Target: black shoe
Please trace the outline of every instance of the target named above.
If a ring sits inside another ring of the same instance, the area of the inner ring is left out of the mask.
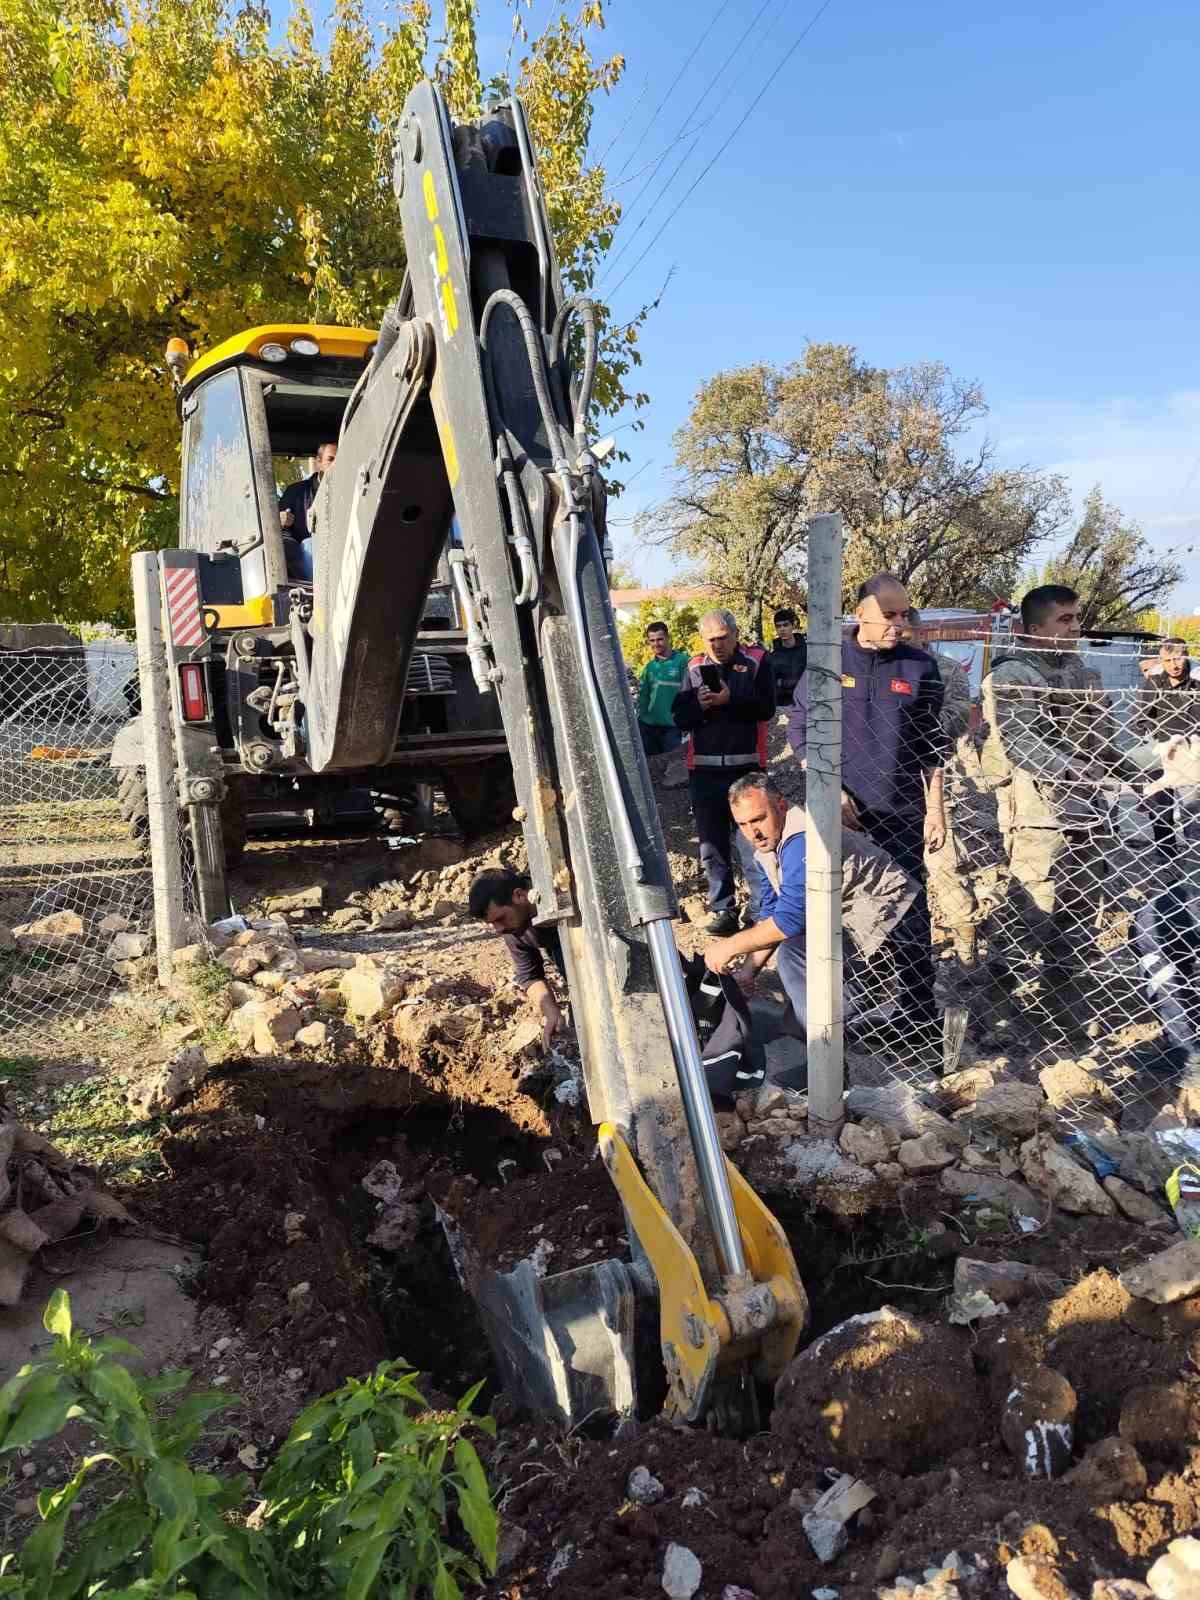
[[[705,932],[714,936],[729,936],[739,931],[739,920],[736,912],[731,911],[717,915],[705,928]]]

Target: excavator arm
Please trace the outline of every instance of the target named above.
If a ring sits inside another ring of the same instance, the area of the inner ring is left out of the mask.
[[[292,736],[316,772],[383,763],[391,750],[425,595],[449,536],[451,569],[477,686],[496,694],[510,752],[538,922],[559,927],[592,1118],[636,1240],[634,1269],[563,1275],[483,1311],[510,1378],[534,1388],[521,1369],[550,1346],[557,1409],[569,1418],[600,1399],[621,1408],[631,1396],[628,1299],[657,1293],[670,1410],[691,1420],[704,1416],[727,1390],[745,1404],[750,1366],[769,1378],[792,1353],[807,1316],[806,1300],[781,1228],[723,1159],[671,925],[677,906],[609,597],[602,536],[604,489],[586,431],[598,354],[598,313],[588,301],[564,300],[524,110],[514,99],[473,124],[453,125],[436,87],[426,81],[411,93],[398,129],[393,180],[410,264],[403,292],[388,312],[370,364],[347,407],[335,465],[326,475],[315,510],[319,552],[311,606],[294,602],[291,623],[300,684]],[[588,1320],[603,1324],[603,1356],[592,1355]]]

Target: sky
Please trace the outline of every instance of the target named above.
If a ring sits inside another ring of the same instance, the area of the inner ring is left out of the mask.
[[[630,210],[598,288],[619,314],[631,314],[671,279],[643,334],[640,385],[651,394],[644,431],[621,430],[630,488],[613,515],[622,521],[671,490],[672,440],[703,380],[723,367],[800,358],[807,341],[850,342],[870,364],[889,366],[934,359],[983,387],[990,410],[986,428],[1001,461],[1065,473],[1078,500],[1095,484],[1160,547],[1179,552],[1187,571],[1171,610],[1200,608],[1200,323],[1197,319],[1200,12],[1193,0],[1046,5],[1044,0],[830,0],[813,22],[821,0],[605,0],[605,49],[627,57],[624,81],[598,109],[592,144]],[[670,561],[623,547],[629,529],[617,527],[616,544],[649,582],[663,581]],[[485,25],[481,38],[485,78],[503,53]],[[776,75],[740,129],[736,126],[774,71]],[[550,13],[550,0],[535,0],[533,23]]]

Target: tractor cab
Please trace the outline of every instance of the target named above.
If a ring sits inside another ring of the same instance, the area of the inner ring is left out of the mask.
[[[267,600],[297,578],[290,574],[278,507],[280,493],[290,484],[309,475],[320,445],[338,441],[347,402],[366,368],[377,335],[371,330],[315,325],[270,325],[237,334],[192,362],[182,379],[179,394],[183,431],[183,466],[181,490],[181,547],[209,557],[225,557],[209,570],[218,585],[220,568],[226,567],[229,604]]]

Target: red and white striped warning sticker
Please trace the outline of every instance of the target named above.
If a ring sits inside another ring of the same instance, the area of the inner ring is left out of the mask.
[[[194,567],[167,567],[165,575],[165,588],[172,643],[178,648],[189,648],[201,643],[204,638],[197,571]]]

